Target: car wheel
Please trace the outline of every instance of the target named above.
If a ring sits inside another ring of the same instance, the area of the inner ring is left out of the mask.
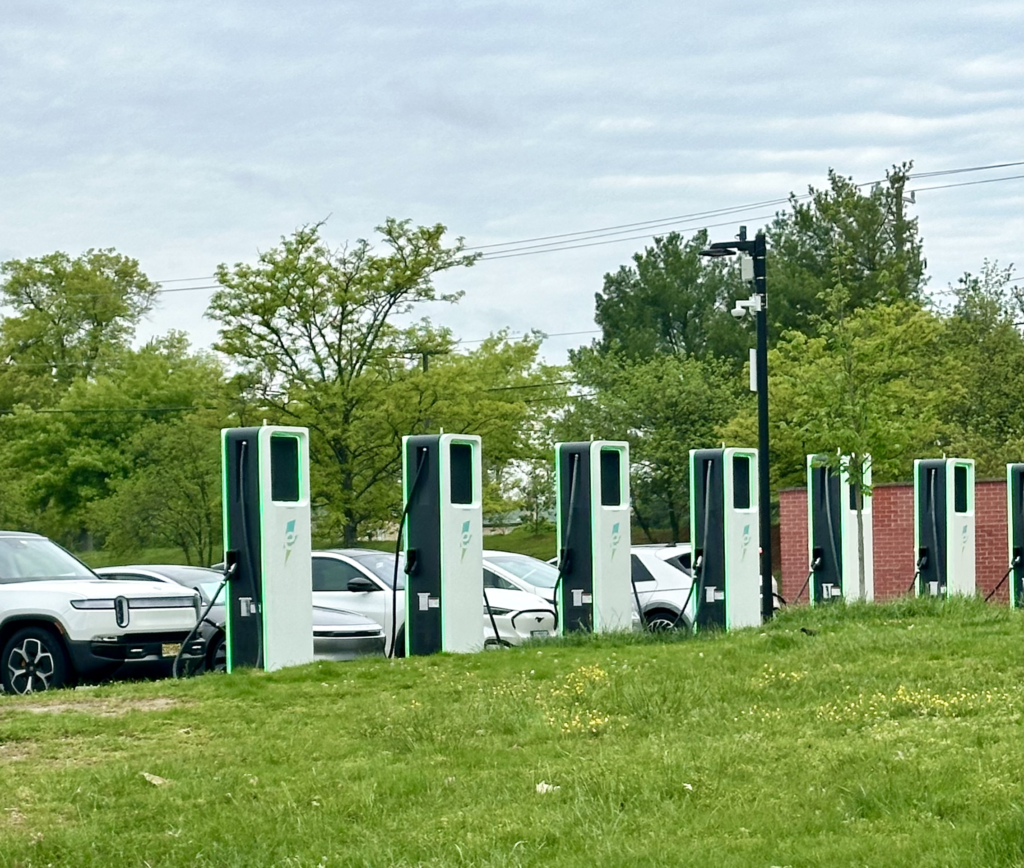
[[[69,676],[69,667],[67,655],[61,640],[52,632],[42,627],[28,627],[17,631],[5,645],[0,660],[0,680],[6,693],[25,694],[61,688],[74,682]]]
[[[207,651],[206,664],[206,671],[215,672],[227,672],[227,659],[226,638],[223,633],[218,633],[213,639]]]
[[[656,610],[651,612],[645,613],[645,621],[649,632],[664,632],[678,629],[687,630],[690,624],[684,615],[677,618],[677,614],[669,610]]]

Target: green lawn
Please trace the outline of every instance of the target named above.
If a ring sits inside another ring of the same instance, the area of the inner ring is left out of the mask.
[[[881,866],[1020,866],[1022,839],[1022,613],[970,601],[908,600],[890,604],[786,612],[767,628],[660,643],[649,637],[590,637],[468,656],[313,665],[273,674],[210,675],[186,681],[126,684],[23,698],[0,696],[0,866],[438,866],[735,866],[739,868]]]

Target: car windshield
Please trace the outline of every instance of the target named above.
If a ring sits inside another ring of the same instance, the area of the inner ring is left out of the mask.
[[[0,583],[10,583],[56,579],[94,579],[95,575],[82,563],[50,540],[40,537],[0,538]]]
[[[388,588],[393,587],[395,573],[395,554],[387,552],[366,552],[350,553],[346,552],[347,556],[369,570],[387,584]],[[398,579],[398,589],[404,589],[404,555],[399,558]]]
[[[537,587],[546,588],[555,588],[558,576],[558,571],[555,567],[536,559],[525,556],[505,556],[486,554],[486,560],[517,577]]]
[[[199,590],[202,597],[204,605],[208,605],[213,596],[217,591],[221,584],[219,581],[199,582],[195,587]],[[226,592],[222,590],[217,599],[217,605],[224,605],[226,596]]]

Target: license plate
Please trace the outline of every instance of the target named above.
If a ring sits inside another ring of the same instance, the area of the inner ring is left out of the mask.
[[[531,632],[531,636],[539,638],[544,637],[549,637],[549,630],[535,630]]]
[[[161,645],[161,653],[162,657],[176,657],[180,651],[182,647],[180,643],[166,643]]]

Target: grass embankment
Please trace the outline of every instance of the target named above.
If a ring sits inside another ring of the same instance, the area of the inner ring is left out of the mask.
[[[212,675],[179,682],[124,684],[27,698],[0,696],[0,866],[491,866],[828,866],[1020,866],[1022,823],[1022,614],[972,601],[918,602],[786,612],[766,629],[659,643],[650,638],[587,638],[470,656],[312,665],[273,674]]]

